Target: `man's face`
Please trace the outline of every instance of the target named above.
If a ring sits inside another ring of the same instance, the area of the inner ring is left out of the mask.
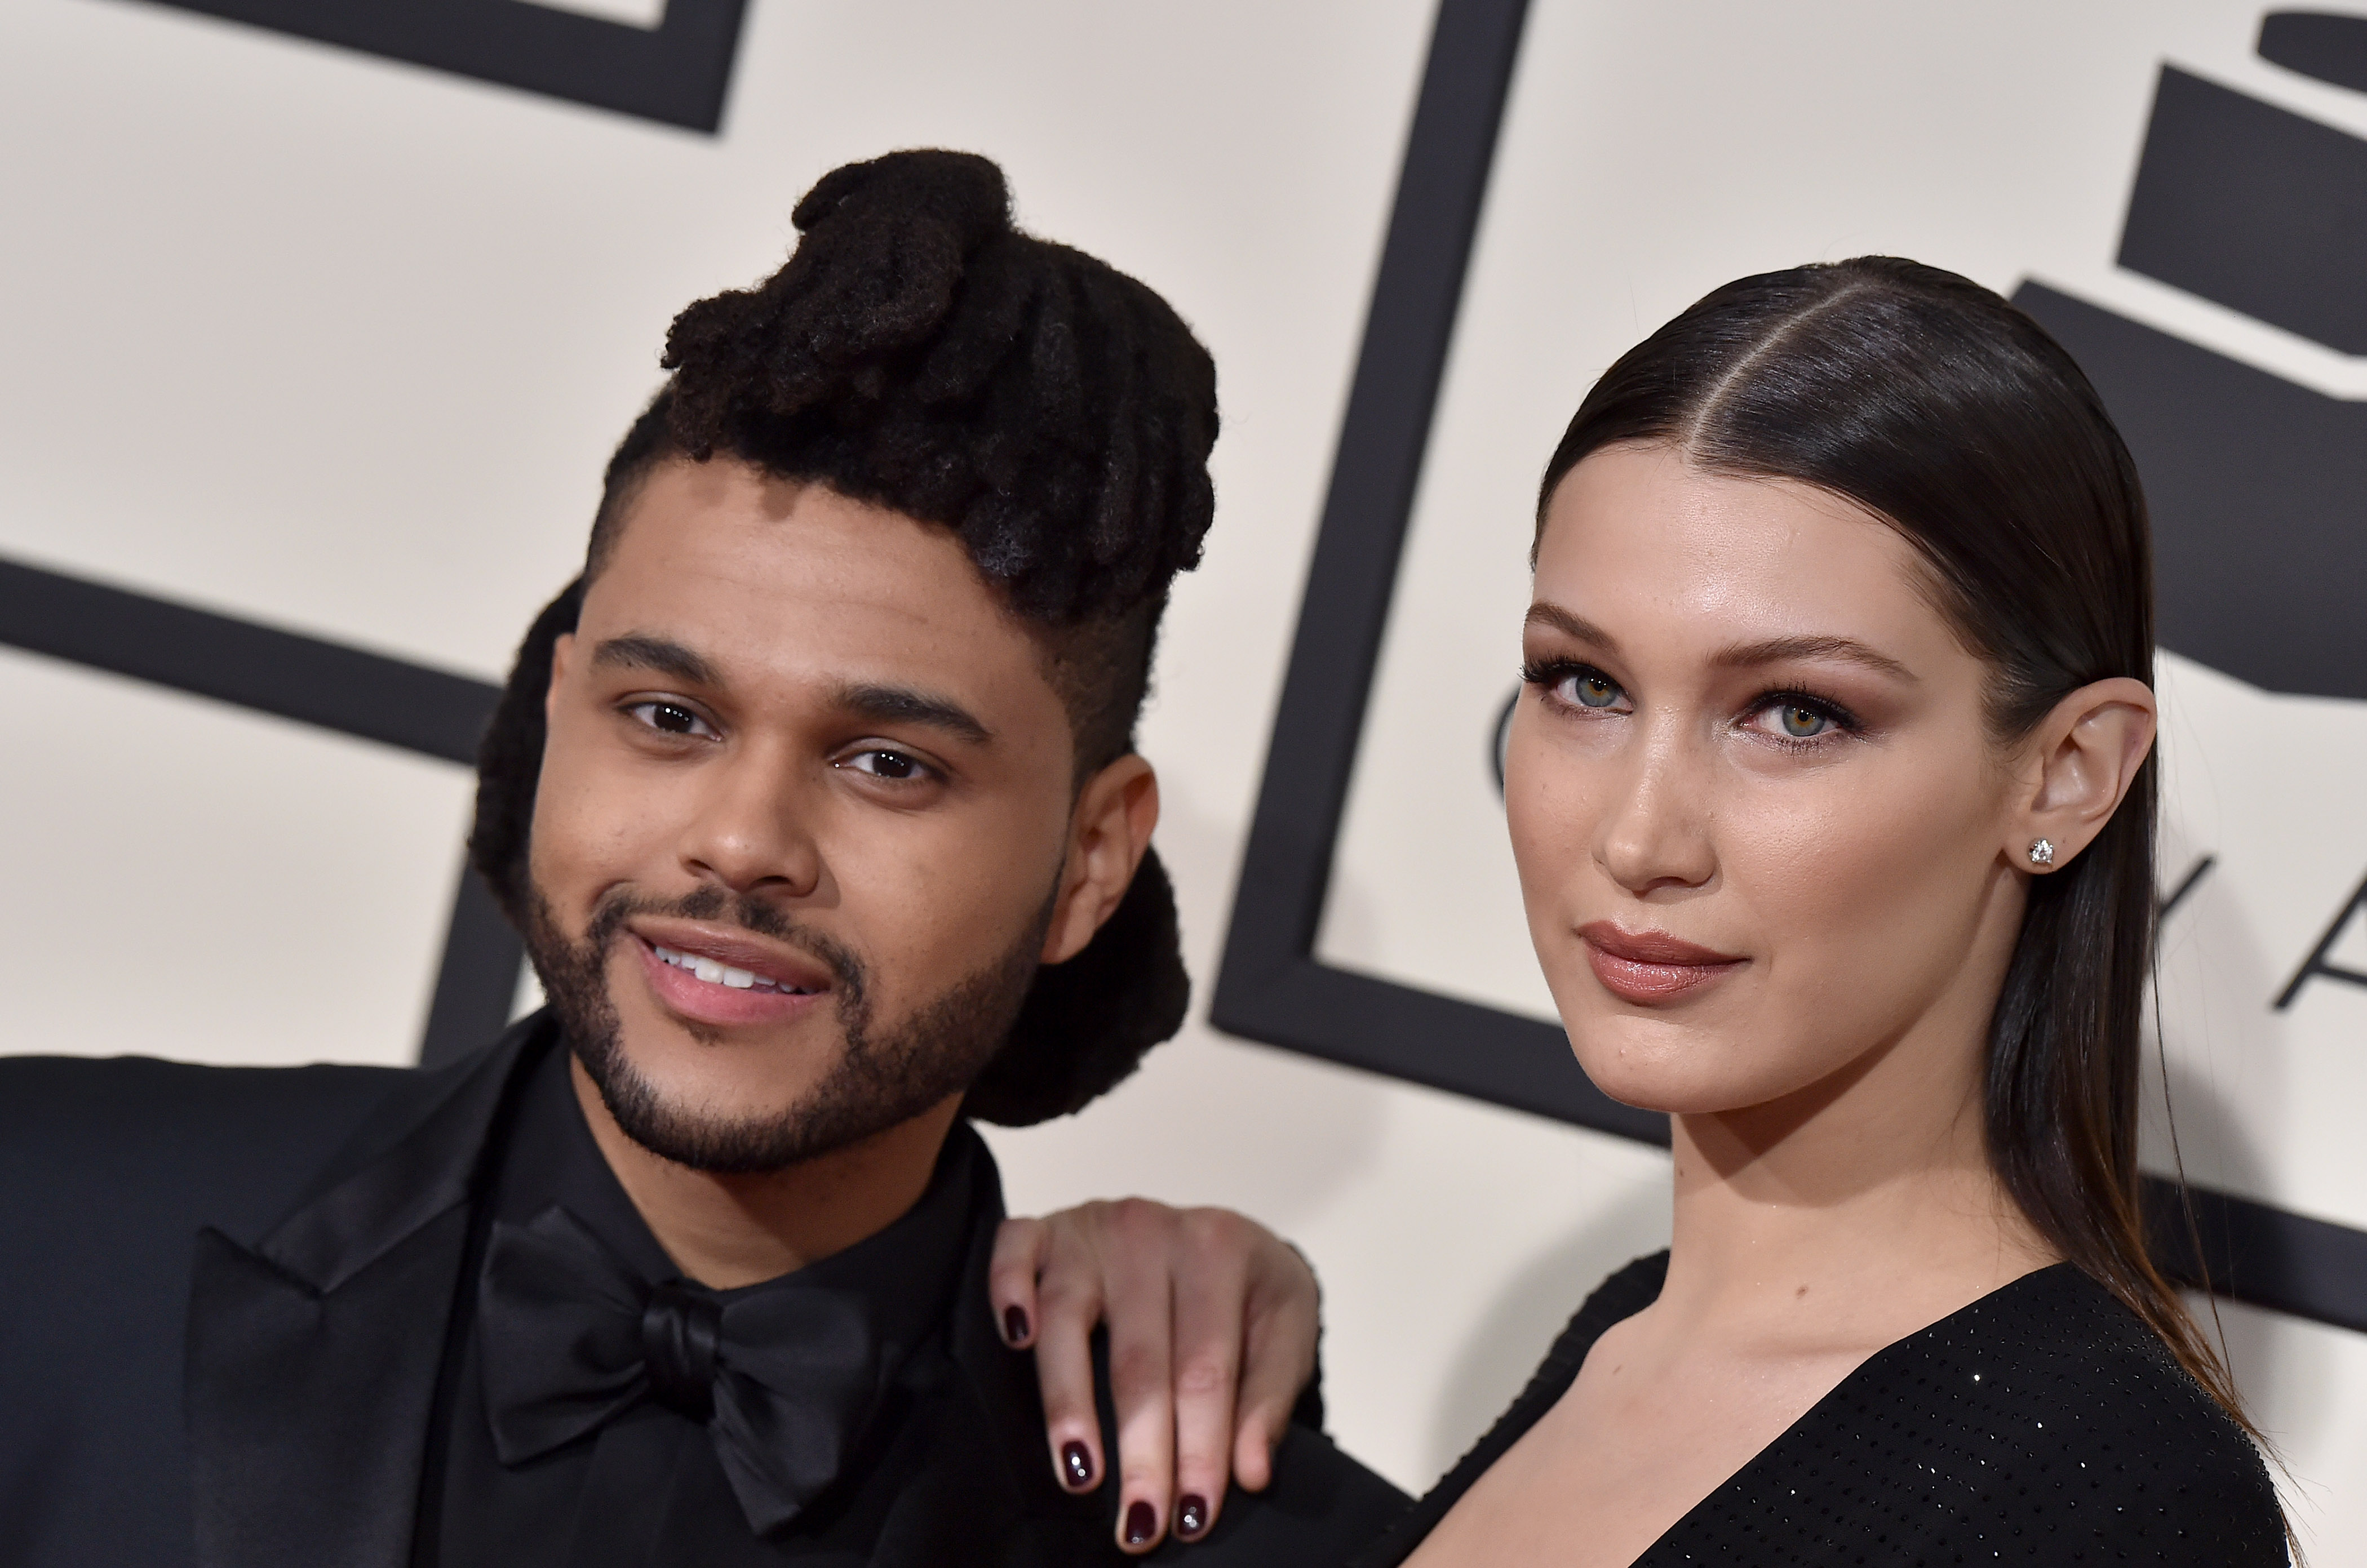
[[[644,482],[555,662],[531,844],[536,962],[583,1062],[625,1132],[663,1156],[705,1169],[772,1168],[845,1145],[918,1114],[964,1089],[1004,1036],[1038,964],[1070,832],[1073,759],[1070,724],[1030,635],[992,593],[950,532],[722,458],[663,463]]]

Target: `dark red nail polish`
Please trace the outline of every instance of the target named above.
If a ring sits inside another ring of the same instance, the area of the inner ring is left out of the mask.
[[[1020,1306],[1014,1304],[1006,1308],[1003,1320],[1003,1327],[1006,1339],[1009,1344],[1015,1347],[1023,1343],[1028,1336],[1029,1326],[1027,1315]]]
[[[1179,1504],[1177,1520],[1177,1532],[1180,1537],[1188,1540],[1196,1538],[1206,1529],[1208,1521],[1208,1507],[1206,1500],[1195,1495],[1186,1495]]]
[[[1141,1545],[1149,1543],[1156,1533],[1157,1526],[1156,1513],[1149,1501],[1138,1500],[1130,1505],[1127,1514],[1126,1540],[1128,1545]]]
[[[1082,1489],[1092,1484],[1093,1473],[1092,1460],[1088,1450],[1082,1442],[1070,1441],[1060,1451],[1065,1483],[1072,1489]]]

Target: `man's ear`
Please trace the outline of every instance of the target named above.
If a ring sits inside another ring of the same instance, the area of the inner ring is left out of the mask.
[[[2085,685],[2063,698],[2026,741],[2024,784],[2004,848],[2009,864],[2035,874],[2067,863],[2093,840],[2124,798],[2155,740],[2158,705],[2151,688],[2131,678],[2116,677]],[[2044,839],[2052,851],[2044,862],[2033,860],[2032,847]]]
[[[571,658],[575,641],[575,633],[571,631],[561,634],[554,641],[551,649],[550,678],[544,694],[543,705],[545,725],[547,733],[554,705]]]
[[[1061,964],[1082,951],[1122,901],[1149,845],[1159,816],[1159,792],[1154,770],[1141,756],[1128,752],[1099,771],[1083,785],[1073,811],[1066,864],[1041,954],[1043,964]]]

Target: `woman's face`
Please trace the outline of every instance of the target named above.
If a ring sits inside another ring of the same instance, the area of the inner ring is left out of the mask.
[[[1505,778],[1510,823],[1533,939],[1580,1060],[1597,1084],[1623,1102],[1679,1112],[1732,1111],[1856,1080],[1886,1058],[1899,1061],[1906,1080],[1959,1096],[1967,1088],[2021,917],[2023,885],[2006,857],[2017,768],[1997,755],[1983,724],[1984,663],[1961,645],[1929,597],[1920,558],[1896,530],[1848,502],[1802,484],[1704,475],[1664,447],[1626,446],[1591,455],[1561,482],[1548,505],[1523,642],[1528,680],[1511,732]]]

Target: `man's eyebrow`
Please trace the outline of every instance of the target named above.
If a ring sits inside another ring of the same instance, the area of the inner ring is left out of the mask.
[[[606,639],[596,646],[592,659],[595,665],[646,670],[671,676],[686,683],[714,687],[723,683],[718,672],[705,659],[685,646],[663,637],[635,633]]]
[[[949,698],[907,687],[868,683],[844,685],[832,695],[834,705],[853,716],[882,723],[915,725],[934,728],[972,744],[986,745],[993,740],[990,729],[968,709]]]
[[[1618,652],[1618,642],[1610,634],[1585,618],[1550,602],[1537,602],[1531,605],[1524,618],[1524,625],[1550,626],[1576,639],[1593,645],[1607,653]]]
[[[1750,643],[1730,645],[1715,655],[1713,663],[1726,668],[1749,668],[1795,660],[1839,660],[1854,663],[1908,683],[1919,679],[1905,664],[1856,639],[1838,636],[1808,635],[1771,638]]]

